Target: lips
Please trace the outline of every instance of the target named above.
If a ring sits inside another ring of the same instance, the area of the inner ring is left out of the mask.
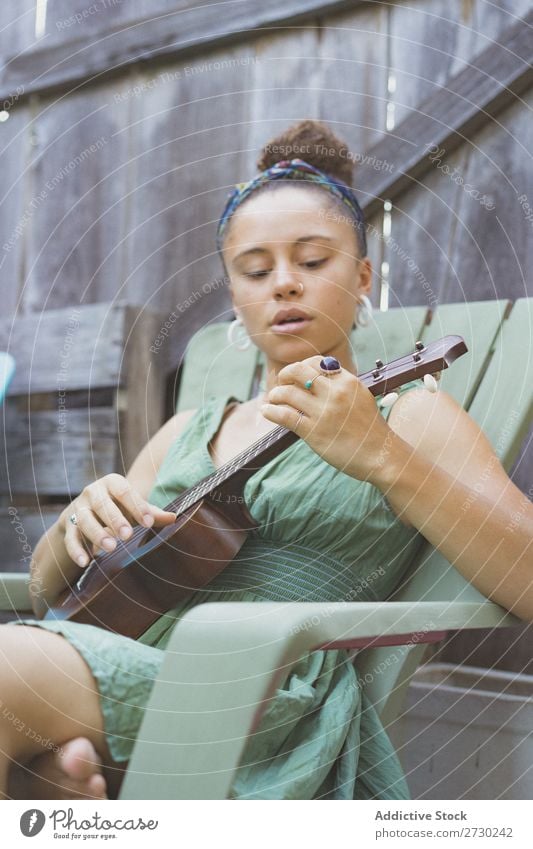
[[[283,334],[293,336],[305,332],[306,327],[311,324],[312,318],[306,312],[298,308],[283,309],[277,313],[271,326],[272,332],[276,334]]]
[[[286,323],[292,322],[291,323],[303,321],[307,322],[307,321],[311,320],[311,316],[303,310],[297,307],[293,307],[280,310],[276,313],[272,322],[272,326],[280,326]]]

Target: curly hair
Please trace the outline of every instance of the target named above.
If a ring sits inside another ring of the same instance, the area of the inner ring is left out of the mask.
[[[306,119],[292,125],[264,144],[256,163],[259,174],[281,161],[299,158],[318,169],[337,182],[341,182],[353,189],[354,156],[345,143],[325,124],[317,120]],[[357,222],[346,216],[346,208],[341,199],[337,198],[322,187],[308,181],[290,182],[305,191],[319,192],[322,202],[352,224],[355,234],[356,247],[361,257],[366,253],[365,232],[366,226],[364,220]],[[278,191],[287,185],[287,181],[280,179],[266,182],[258,187],[249,197],[255,197],[261,193]],[[248,203],[249,198],[245,198],[240,205]],[[227,230],[231,227],[229,222]]]
[[[353,188],[353,157],[345,143],[326,125],[320,121],[307,119],[292,125],[266,143],[263,147],[256,163],[259,171],[265,170],[273,165],[281,159],[301,158],[330,176],[343,182]]]

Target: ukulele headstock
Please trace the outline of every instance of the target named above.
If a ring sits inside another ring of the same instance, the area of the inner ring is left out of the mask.
[[[425,345],[421,340],[416,342],[414,351],[398,358],[386,364],[380,359],[376,359],[376,366],[372,369],[358,377],[374,395],[386,394],[407,382],[423,377],[427,374],[432,374],[436,380],[440,379],[442,370],[449,367],[456,359],[468,351],[463,338],[457,335],[448,335]]]

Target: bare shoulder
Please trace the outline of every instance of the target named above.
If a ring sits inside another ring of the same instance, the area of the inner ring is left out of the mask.
[[[443,468],[462,483],[472,484],[478,481],[484,469],[489,468],[496,486],[500,487],[510,482],[487,436],[474,420],[448,392],[439,389],[435,394],[421,387],[402,394],[394,405],[389,416],[388,425],[403,439],[429,460]]]
[[[196,409],[178,412],[168,420],[149,441],[140,452],[133,463],[126,476],[127,480],[146,498],[152,488],[159,469],[171,445],[182,433],[192,416],[196,413]]]

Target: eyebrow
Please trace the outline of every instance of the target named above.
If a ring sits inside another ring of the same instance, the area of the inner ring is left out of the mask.
[[[331,242],[336,240],[322,234],[314,234],[297,239],[295,244],[304,243],[317,239]],[[233,262],[235,262],[246,255],[266,253],[268,249],[257,246],[246,250],[240,253],[234,258]]]

